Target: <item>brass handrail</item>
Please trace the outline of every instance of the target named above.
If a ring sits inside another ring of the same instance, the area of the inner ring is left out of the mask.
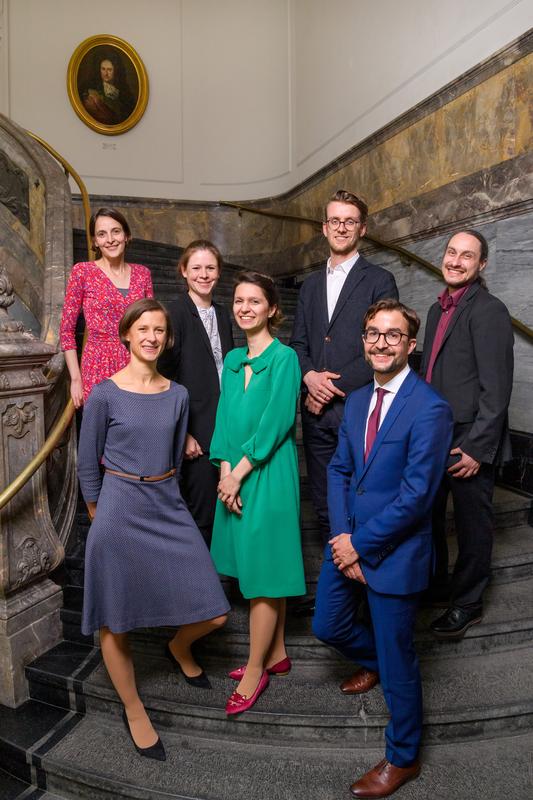
[[[0,510],[6,505],[27,482],[45,461],[61,439],[71,422],[75,412],[74,405],[70,397],[64,410],[40,449],[20,473],[0,494]],[[25,132],[45,149],[62,165],[66,174],[71,176],[77,184],[81,192],[84,212],[88,254],[90,258],[92,246],[89,229],[90,211],[89,195],[83,181],[77,172],[64,157],[59,154],[55,149],[39,136],[29,131]]]
[[[418,264],[438,278],[443,281],[442,271],[430,262],[415,253],[395,244],[390,243],[370,234],[366,233],[364,238],[369,241],[378,246],[396,253],[404,260]],[[219,205],[238,209],[238,210],[282,220],[308,224],[317,228],[322,228],[322,221],[311,218],[260,209],[245,205],[228,201],[219,201]],[[528,338],[533,340],[533,330],[520,320],[511,316],[512,326]]]

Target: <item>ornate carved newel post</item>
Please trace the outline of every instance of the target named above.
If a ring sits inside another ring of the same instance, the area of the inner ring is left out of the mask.
[[[44,463],[19,492],[0,512],[0,703],[16,708],[29,697],[24,672],[25,665],[60,641],[62,637],[59,614],[62,601],[62,590],[46,576],[62,562],[64,551],[52,525],[48,504]],[[12,286],[5,272],[0,269],[0,438],[1,444],[0,485],[3,489],[20,473],[41,447],[45,437],[43,397],[47,390],[47,381],[42,371],[43,367],[55,353],[55,348],[43,342],[24,330],[22,323],[10,319],[6,309],[14,302]]]

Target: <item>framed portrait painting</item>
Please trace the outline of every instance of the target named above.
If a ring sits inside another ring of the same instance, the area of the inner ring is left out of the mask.
[[[140,57],[131,45],[118,37],[104,34],[91,37],[85,40],[76,48],[69,62],[67,76],[67,90],[70,101],[77,115],[87,126],[101,134],[110,135],[122,134],[137,124],[143,115],[147,106],[149,90],[146,70]]]

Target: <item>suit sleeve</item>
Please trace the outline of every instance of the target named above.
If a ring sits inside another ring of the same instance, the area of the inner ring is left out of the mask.
[[[308,288],[304,282],[300,290],[297,303],[291,338],[289,343],[296,353],[298,358],[302,376],[304,376],[310,371],[316,368],[311,360],[310,351],[310,343],[306,320],[306,307],[310,299]]]
[[[350,398],[347,399],[343,417],[338,434],[338,443],[334,455],[327,468],[328,492],[328,505],[331,535],[335,536],[341,533],[346,533],[352,530],[348,510],[348,500],[350,485],[355,469],[353,450],[349,442],[347,417],[350,416],[351,405]]]
[[[352,537],[352,544],[362,559],[375,566],[382,560],[384,551],[394,549],[402,540],[406,538],[421,519],[430,513],[436,493],[443,476],[452,439],[453,429],[452,411],[444,400],[435,400],[430,406],[418,410],[410,433],[405,467],[397,496],[363,524],[357,525]]]
[[[354,321],[350,320],[354,343],[353,350],[350,350],[348,362],[337,366],[341,377],[332,381],[335,386],[347,394],[357,387],[363,386],[372,379],[372,370],[365,360],[361,338],[361,328],[362,320],[367,307],[382,299],[398,299],[398,291],[394,277],[390,272],[380,269],[378,275],[372,278],[375,282],[372,291],[368,293],[368,304],[361,313],[361,318]]]
[[[109,413],[107,400],[101,388],[97,385],[93,389],[84,406],[78,452],[78,472],[81,491],[86,503],[97,502],[101,490],[102,478],[100,465],[104,450],[109,420]]]
[[[290,349],[285,349],[283,358],[278,358],[271,366],[272,372],[271,395],[259,421],[256,433],[242,445],[242,452],[254,466],[262,464],[269,460],[294,427],[297,408],[297,402],[301,381],[301,374],[297,358]]]
[[[513,383],[513,336],[511,319],[505,306],[498,302],[488,313],[486,311],[472,319],[471,332],[475,358],[478,371],[479,393],[478,412],[466,439],[461,444],[462,450],[480,462],[493,463],[496,457],[509,406]]]

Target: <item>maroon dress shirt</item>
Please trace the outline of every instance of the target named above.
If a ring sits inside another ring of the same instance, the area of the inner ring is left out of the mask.
[[[447,287],[438,297],[438,301],[441,307],[442,311],[436,330],[425,378],[428,383],[431,383],[432,374],[435,361],[440,350],[447,330],[456,308],[459,302],[470,286],[468,285],[450,293]]]

